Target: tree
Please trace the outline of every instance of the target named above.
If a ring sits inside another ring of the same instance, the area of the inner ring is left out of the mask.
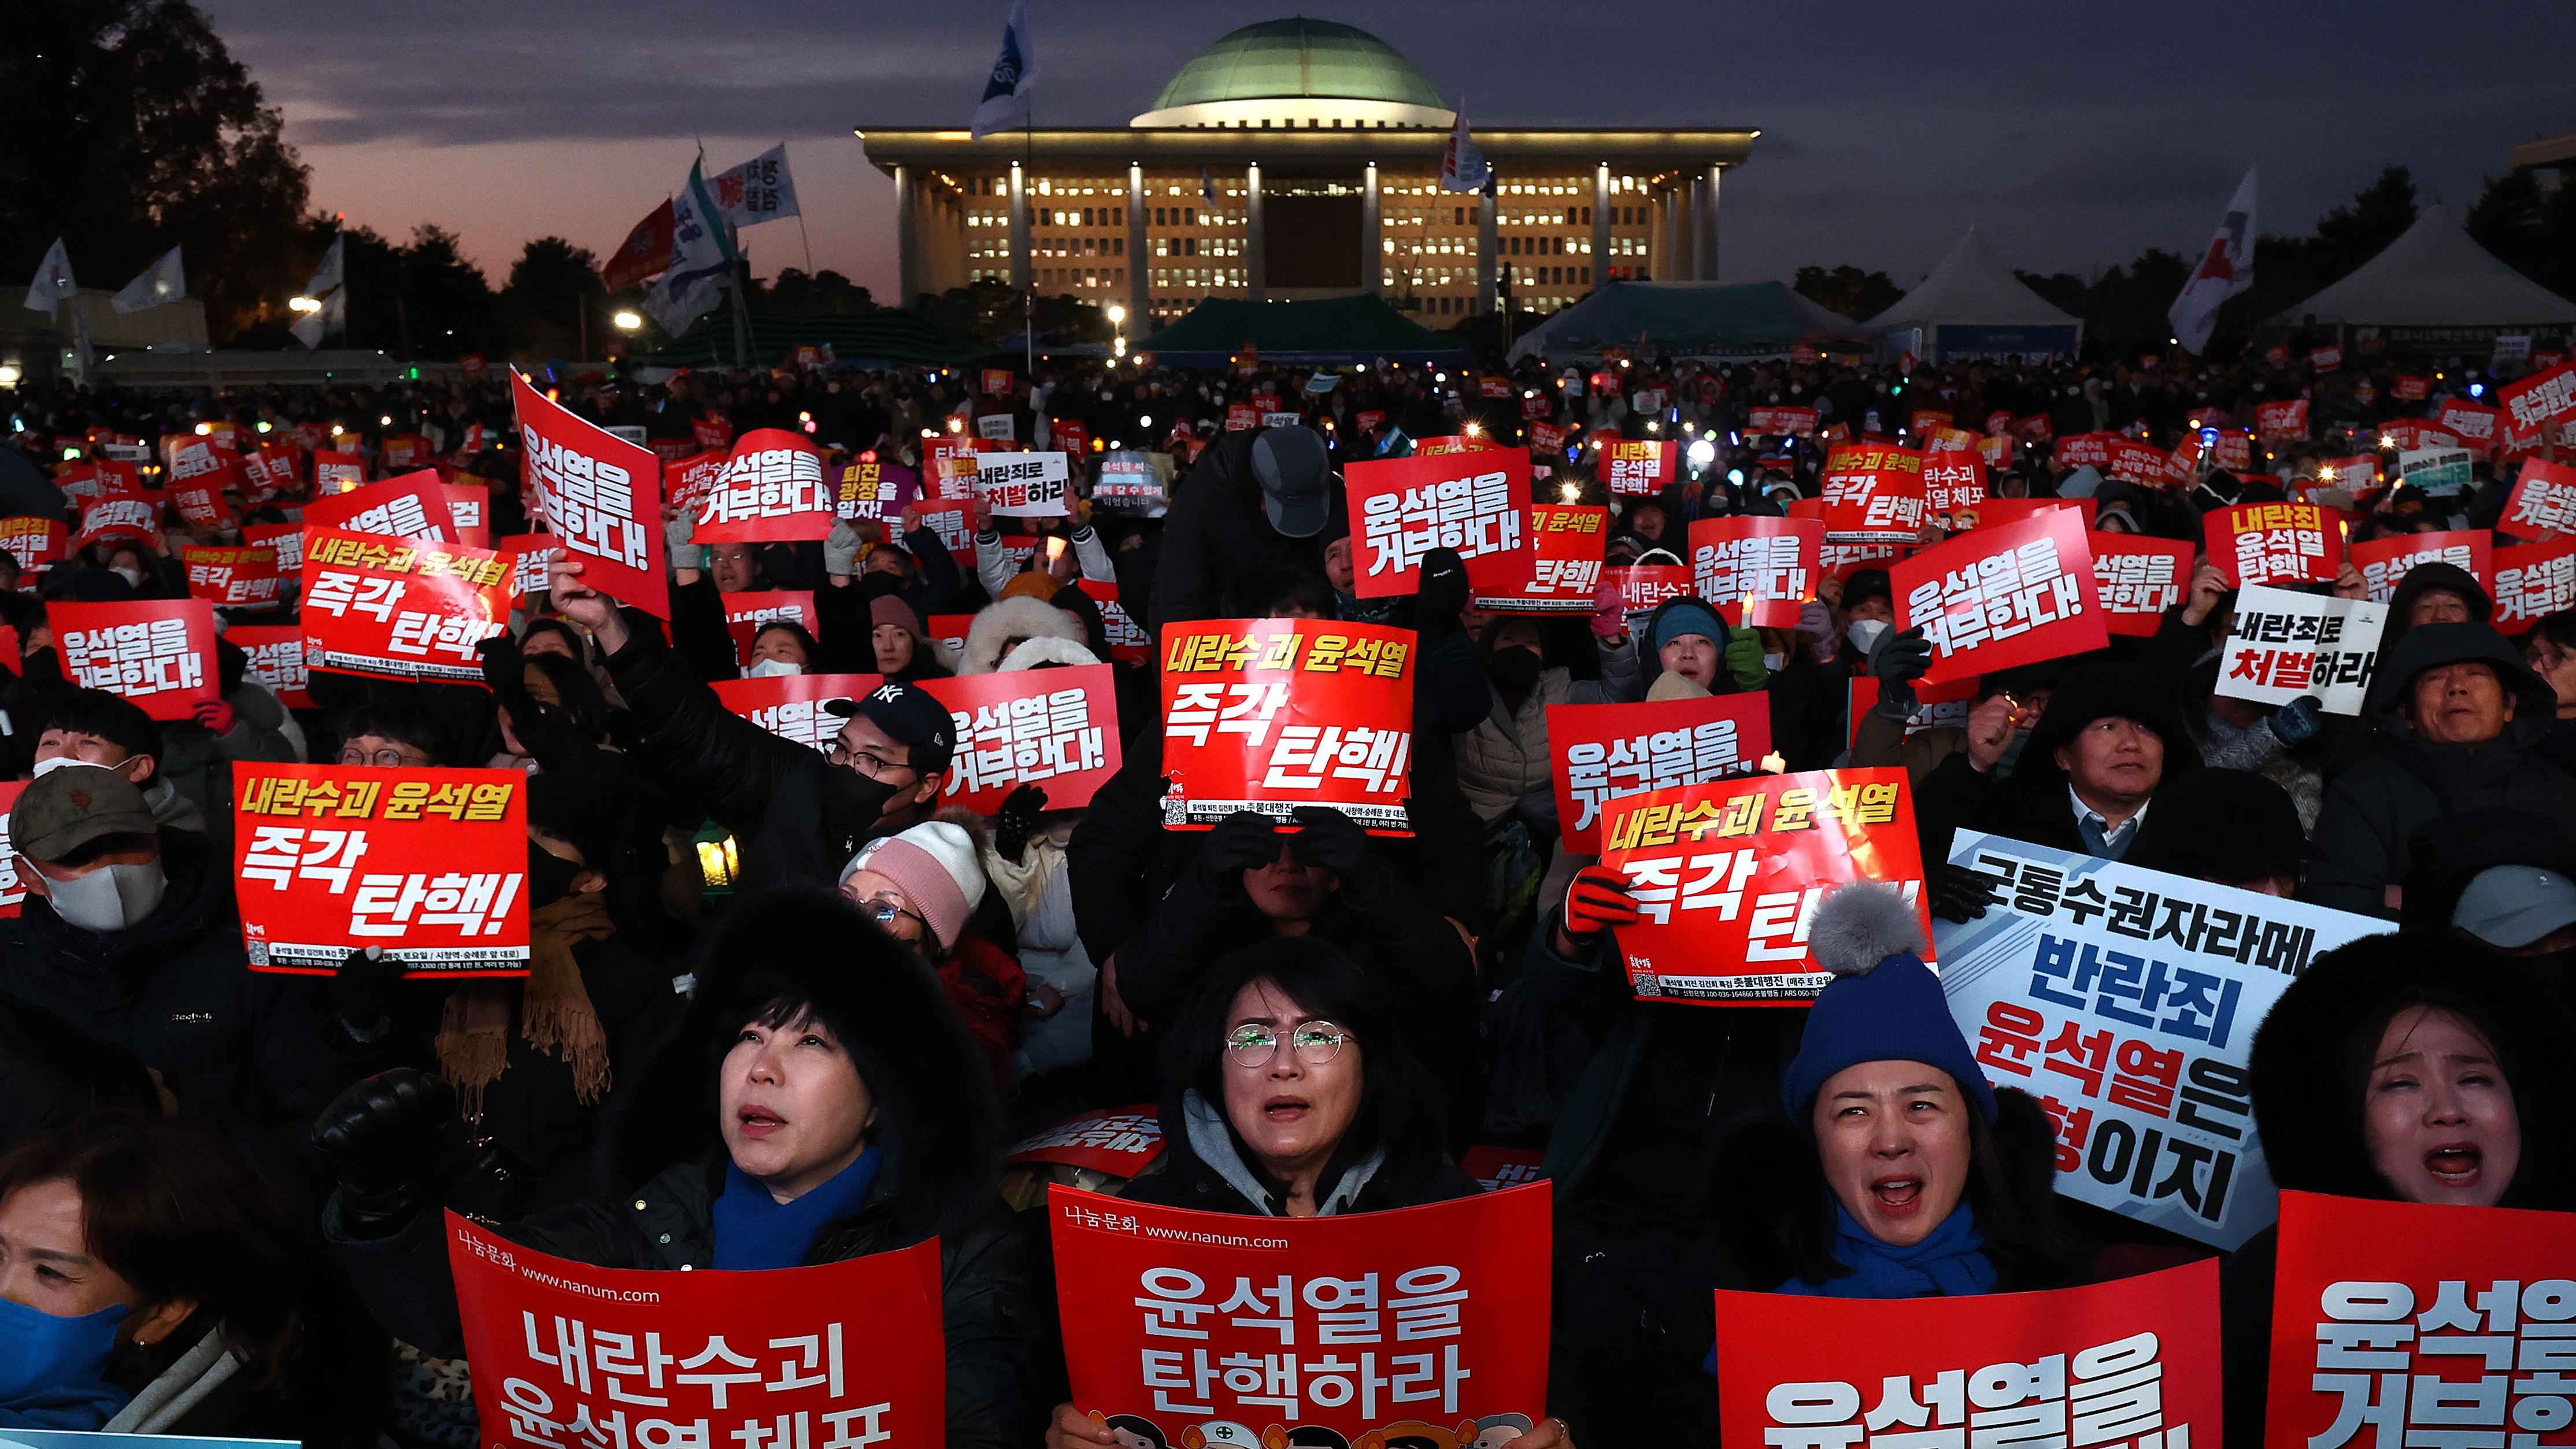
[[[844,315],[875,310],[877,306],[867,288],[855,285],[837,271],[826,269],[810,275],[799,269],[786,267],[764,290],[767,310],[794,316]]]
[[[1864,272],[1856,266],[1840,265],[1829,270],[1818,266],[1799,267],[1793,286],[1798,293],[1855,321],[1865,321],[1884,312],[1904,295],[1883,271]]]
[[[2360,267],[2405,232],[2417,218],[2416,192],[2407,168],[2389,164],[2371,184],[2318,219],[2313,237],[2265,236],[2258,238],[2253,288],[2221,309],[2220,327],[2240,331],[2286,311]]]
[[[559,237],[545,236],[528,242],[512,268],[500,298],[501,315],[511,355],[526,358],[578,356],[584,358],[601,352],[607,339],[606,291],[594,253]]]
[[[986,278],[939,295],[921,294],[913,311],[951,335],[987,343],[998,343],[1018,337],[1029,323],[1021,292],[999,280]],[[1034,317],[1037,333],[1059,342],[1109,341],[1113,333],[1099,304],[1069,295],[1036,297]]]
[[[2576,297],[2576,187],[2562,186],[2546,192],[2531,171],[2516,171],[2488,180],[2480,196],[2467,213],[2465,228],[2474,240],[2527,277],[2565,296]]]
[[[12,8],[8,45],[0,48],[0,134],[14,139],[0,150],[0,269],[29,274],[57,235],[64,237],[78,274],[91,286],[118,287],[171,245],[182,247],[190,292],[205,303],[211,333],[223,338],[267,313],[281,317],[285,298],[305,280],[302,241],[309,171],[281,136],[281,118],[196,8],[184,0],[46,0]]]

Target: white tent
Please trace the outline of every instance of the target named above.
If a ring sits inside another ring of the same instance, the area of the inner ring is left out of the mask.
[[[2057,308],[2026,286],[1972,228],[1922,282],[1868,325],[1886,330],[1885,348],[1907,350],[1932,361],[1975,356],[2073,354],[2081,343],[2082,321]]]
[[[2272,319],[2276,325],[2293,326],[2308,322],[2401,329],[2522,329],[2576,324],[2576,304],[2526,278],[2477,244],[2442,207],[2426,209],[2409,229],[2361,268]]]

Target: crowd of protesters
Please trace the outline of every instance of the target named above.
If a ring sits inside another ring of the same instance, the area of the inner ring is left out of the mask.
[[[1689,523],[1813,498],[1828,436],[1906,438],[1915,411],[2023,420],[1991,476],[1999,496],[2094,498],[2100,527],[2197,542],[2208,509],[2294,496],[2354,509],[2352,538],[2496,525],[2507,484],[2485,465],[2455,497],[2319,472],[2393,421],[2497,382],[2475,365],[2358,357],[2332,373],[2251,352],[2243,363],[1592,360],[1520,363],[1504,388],[1446,367],[1158,369],[1133,360],[1054,360],[992,392],[978,370],[831,367],[543,377],[574,412],[683,452],[760,427],[802,432],[829,458],[921,461],[929,438],[994,431],[1175,455],[1167,513],[1078,508],[1023,565],[982,518],[971,569],[918,520],[843,524],[821,543],[703,546],[674,518],[668,635],[559,565],[484,653],[485,687],[311,676],[311,708],[288,709],[220,644],[222,698],[173,723],[67,681],[45,622],[50,603],[186,597],[175,518],[161,544],[103,544],[26,575],[2,560],[0,780],[28,781],[7,824],[24,903],[0,928],[0,1424],[455,1447],[479,1443],[437,1210],[455,1207],[546,1253],[613,1267],[778,1269],[940,1239],[952,1446],[1139,1443],[1069,1405],[1043,1232],[999,1190],[1004,1145],[1082,1110],[1159,1103],[1163,1160],[1122,1189],[1138,1201],[1256,1216],[1373,1212],[1477,1193],[1457,1161],[1472,1143],[1540,1150],[1557,1207],[1551,1402],[1523,1449],[1713,1439],[1710,1288],[1887,1298],[2067,1286],[2206,1255],[2193,1243],[2050,1195],[2052,1127],[2030,1096],[1991,1085],[1944,1006],[1910,913],[1855,886],[1819,906],[1812,939],[1835,980],[1811,1009],[1717,1010],[1632,996],[1614,939],[1639,909],[1622,875],[1562,846],[1547,707],[1766,692],[1779,770],[1898,765],[1909,771],[1935,915],[1964,922],[1991,906],[1991,882],[1947,862],[1952,832],[1971,828],[2384,918],[2385,931],[2320,958],[2279,1002],[2253,1050],[2254,1105],[2280,1186],[2425,1203],[2574,1208],[2562,1116],[2536,1065],[2568,1040],[2576,920],[2576,615],[2505,636],[2477,578],[2427,563],[2403,582],[2364,715],[2248,704],[2213,691],[2233,593],[2205,560],[2154,636],[1984,677],[1963,723],[1908,730],[1929,653],[1876,563],[1837,568],[1791,629],[1738,629],[1688,595],[1646,613],[1540,618],[1473,611],[1460,559],[1435,551],[1415,595],[1359,598],[1337,469],[1456,434],[1512,446],[1551,426],[1538,496],[1613,507],[1610,562],[1683,561]],[[1340,618],[1417,631],[1410,839],[1372,836],[1333,810],[1168,831],[1153,665],[1117,664],[1122,772],[1078,810],[1025,786],[991,817],[940,809],[957,738],[922,678],[1110,661],[1100,585],[1144,631],[1202,618]],[[375,952],[318,979],[250,972],[233,906],[231,768],[287,761],[527,771],[532,963],[525,979],[422,984]],[[455,481],[488,483],[494,536],[528,531],[506,373],[471,379],[172,395],[28,387],[0,398],[27,470],[0,469],[0,514],[62,514],[43,473],[118,440],[147,447],[220,421],[255,437],[323,424],[345,451],[423,435]],[[2252,465],[2152,487],[2058,464],[2047,436],[2120,431],[2167,448],[2207,419],[2301,397],[2315,442],[2256,444]],[[806,671],[884,674],[817,751],[728,713],[710,682]],[[2259,1443],[2272,1269],[2263,1237],[2226,1264],[2231,1443]],[[1610,497],[1591,463],[1610,436],[1673,440],[1688,459],[1659,495]],[[717,596],[762,588],[812,590],[818,627],[769,626],[738,655]],[[695,845],[711,823],[739,852],[731,895],[711,894]],[[1814,408],[1820,437],[1754,437],[1753,409]],[[1303,425],[1229,429],[1229,410],[1266,393]],[[293,494],[245,507],[245,523],[294,521]],[[2435,375],[2429,399],[2397,399],[2400,371]],[[972,614],[960,648],[926,621]]]

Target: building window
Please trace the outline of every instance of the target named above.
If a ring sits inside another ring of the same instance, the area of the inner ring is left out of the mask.
[[[1581,283],[1588,285],[1591,279],[1590,275],[1591,269],[1586,265],[1580,269],[1581,273]]]

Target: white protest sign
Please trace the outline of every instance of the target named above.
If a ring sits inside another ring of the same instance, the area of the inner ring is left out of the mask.
[[[1278,411],[1260,413],[1261,424],[1265,428],[1296,426],[1303,421],[1301,414],[1293,411]]]
[[[2257,1027],[2288,985],[2320,953],[2387,928],[2385,922],[1996,836],[1960,831],[1950,860],[1997,880],[1999,901],[1974,922],[1936,924],[1943,993],[1989,1082],[2038,1097],[2055,1130],[2058,1193],[2230,1251],[2273,1221],[2275,1194],[2252,1115],[2249,1057]]]
[[[2399,481],[2433,496],[2451,496],[2463,491],[2471,482],[2472,454],[2466,448],[2437,447],[2400,451]]]
[[[1003,412],[984,415],[976,419],[976,430],[979,437],[989,440],[1006,441],[1016,441],[1015,420],[1013,413]]]
[[[2215,692],[2221,696],[2280,706],[2306,695],[2318,695],[2327,714],[2360,715],[2378,655],[2388,610],[2387,603],[2327,597],[2254,584],[2239,591]]]
[[[1069,465],[1066,453],[1053,451],[977,454],[977,488],[993,514],[1002,516],[1057,517],[1070,515]]]

